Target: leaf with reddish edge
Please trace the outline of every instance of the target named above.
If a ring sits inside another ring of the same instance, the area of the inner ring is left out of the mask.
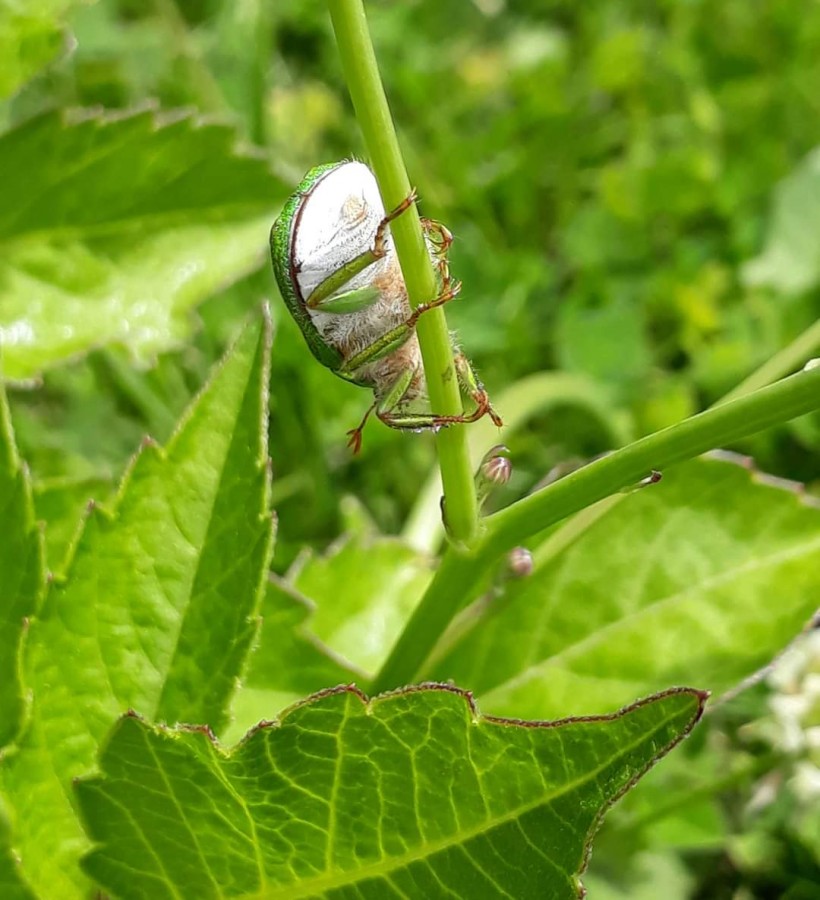
[[[578,877],[587,863],[591,841],[606,809],[690,731],[701,715],[706,694],[690,689],[674,689],[638,702],[612,715],[533,723],[480,715],[470,694],[448,685],[427,684],[368,699],[353,686],[326,690],[288,709],[277,721],[260,723],[232,751],[224,751],[206,729],[156,727],[131,714],[116,725],[100,755],[100,774],[78,781],[75,788],[88,833],[97,846],[84,860],[85,869],[104,889],[122,897],[437,897],[578,898],[584,894]]]

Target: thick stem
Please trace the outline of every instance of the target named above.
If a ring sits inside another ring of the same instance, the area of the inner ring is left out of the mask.
[[[328,0],[329,7],[347,84],[369,156],[387,209],[395,208],[409,193],[411,189],[380,77],[361,0]],[[476,538],[478,521],[476,500],[465,428],[457,426],[440,431],[436,438],[449,533],[456,545],[470,546]],[[420,317],[417,326],[431,408],[442,415],[460,415],[463,409],[452,357],[452,346],[443,310],[435,309]],[[391,224],[391,231],[412,306],[434,299],[437,292],[436,277],[426,249],[418,212],[415,205]]]
[[[486,531],[471,557],[460,558],[448,551],[436,575],[370,689],[379,692],[413,682],[441,634],[461,607],[472,598],[474,587],[500,557],[522,541],[586,507],[640,481],[654,469],[659,470],[820,408],[820,368],[798,373],[764,389],[716,407],[622,448],[592,463],[486,519]]]

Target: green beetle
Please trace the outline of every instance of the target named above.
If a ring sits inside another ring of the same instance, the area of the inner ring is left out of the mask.
[[[454,358],[461,392],[473,411],[460,415],[439,415],[430,411],[415,325],[420,315],[455,298],[461,286],[450,280],[446,256],[452,237],[445,227],[430,220],[423,220],[428,250],[439,274],[440,295],[412,310],[388,225],[416,200],[413,194],[386,215],[375,178],[367,165],[352,160],[315,167],[309,171],[270,230],[273,268],[281,295],[316,359],[344,380],[372,389],[375,399],[359,426],[348,433],[350,446],[358,453],[365,423],[372,411],[389,427],[407,430],[435,429],[455,423],[472,422],[488,413],[500,428],[502,424],[465,356],[454,346]]]

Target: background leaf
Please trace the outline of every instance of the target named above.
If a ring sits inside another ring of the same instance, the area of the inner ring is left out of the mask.
[[[42,538],[34,522],[34,513],[28,479],[17,457],[12,428],[4,392],[0,386],[0,654],[0,748],[14,738],[21,726],[24,707],[23,687],[20,675],[20,652],[27,618],[34,613],[44,582]]]
[[[712,692],[726,692],[767,664],[804,627],[816,609],[820,590],[820,505],[751,474],[746,467],[717,459],[699,459],[669,471],[658,485],[592,508],[551,536],[535,554],[536,569],[531,577],[509,584],[502,596],[491,598],[455,647],[431,666],[428,676],[470,684],[486,708],[498,714],[527,716],[540,709],[552,717],[572,713],[595,713],[666,685],[697,680]]]
[[[36,900],[36,896],[23,881],[19,869],[19,864],[11,849],[11,835],[9,825],[2,806],[0,804],[0,895],[11,900]]]
[[[257,324],[247,327],[231,354],[187,414],[165,450],[147,442],[135,460],[110,510],[98,507],[91,509],[63,581],[53,582],[40,616],[32,624],[27,649],[26,679],[35,696],[32,718],[18,748],[0,771],[15,825],[15,843],[27,878],[46,896],[74,897],[83,894],[83,879],[76,865],[84,841],[69,798],[70,780],[91,768],[99,741],[120,713],[130,708],[164,721],[221,722],[255,630],[254,612],[270,558],[272,525],[268,507],[268,471],[266,463],[267,330]]]
[[[63,21],[68,11],[79,4],[81,0],[38,0],[34,3],[23,0],[0,0],[0,58],[3,62],[0,68],[0,99],[7,97],[58,55],[67,44]],[[88,4],[94,0],[83,0]]]
[[[820,248],[817,237],[820,226],[820,149],[815,149],[797,169],[779,184],[775,192],[774,210],[763,253],[747,264],[744,270],[744,277],[749,284],[769,286],[785,293],[798,293],[816,287],[820,281]]]
[[[657,696],[607,718],[549,723],[522,723],[480,717],[466,694],[445,686],[427,685],[367,701],[356,689],[344,688],[318,695],[286,712],[279,723],[264,724],[226,756],[205,732],[159,730],[131,716],[119,722],[100,757],[101,774],[76,785],[89,834],[101,844],[86,858],[85,867],[102,886],[124,898],[149,896],[257,897],[434,896],[578,898],[578,875],[584,866],[592,833],[606,808],[692,727],[700,714],[704,697],[688,689]]]
[[[0,194],[5,199],[0,212],[0,342],[4,347],[4,374],[12,378],[28,378],[44,368],[101,344],[120,342],[143,359],[180,339],[185,332],[185,313],[209,294],[260,265],[266,252],[268,230],[277,205],[277,183],[261,158],[237,155],[233,130],[221,125],[203,123],[191,117],[145,111],[118,117],[93,115],[78,119],[50,113],[35,118],[0,137]]]
[[[263,599],[259,637],[232,706],[233,721],[229,731],[219,737],[233,741],[262,719],[266,719],[300,698],[334,685],[366,680],[379,667],[430,579],[433,573],[429,557],[408,547],[399,539],[379,534],[363,507],[348,497],[341,504],[346,523],[345,536],[323,554],[302,553],[284,578],[272,576]]]
[[[315,604],[315,611],[310,621],[310,631],[359,671],[373,675],[385,658],[432,576],[431,560],[392,537],[362,533],[351,535],[339,542],[324,555],[315,555],[299,560],[287,578],[292,587]]]
[[[236,741],[261,720],[269,719],[283,709],[309,694],[331,686],[361,679],[362,673],[351,667],[350,663],[324,645],[309,628],[316,605],[281,579],[272,576],[265,591],[260,612],[261,621],[257,643],[249,659],[248,666],[231,705],[232,720],[227,730],[219,736],[226,741]]]

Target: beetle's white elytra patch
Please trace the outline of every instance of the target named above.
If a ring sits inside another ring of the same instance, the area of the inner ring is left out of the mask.
[[[298,223],[293,249],[299,289],[303,297],[307,297],[320,283],[346,263],[372,247],[378,227],[385,214],[375,177],[364,163],[350,162],[342,164],[319,179],[304,202]],[[369,269],[349,282],[352,288],[368,284],[374,273]]]
[[[358,162],[343,163],[329,172],[317,182],[304,202],[293,246],[297,281],[302,298],[306,297],[328,277],[351,260],[374,247],[377,231],[385,213],[375,178],[367,166]],[[404,323],[411,313],[405,285],[389,232],[385,236],[385,256],[352,277],[344,286],[345,291],[373,285],[379,289],[380,298],[367,309],[342,315],[309,308],[308,313],[324,341],[338,349],[344,359],[349,359],[370,345],[387,331]],[[423,390],[423,378],[419,345],[414,335],[408,341],[389,356],[363,366],[357,375],[376,389],[391,382],[408,367],[419,373],[414,379],[410,394],[417,397]]]

